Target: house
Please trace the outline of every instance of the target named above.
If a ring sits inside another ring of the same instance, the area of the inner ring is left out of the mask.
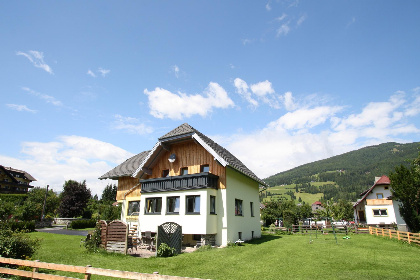
[[[0,193],[15,194],[23,194],[27,193],[29,188],[34,188],[29,184],[32,182],[37,180],[27,172],[21,170],[15,169],[11,167],[7,167],[0,165]]]
[[[228,151],[197,130],[185,123],[159,138],[152,150],[143,152],[131,158],[100,177],[100,179],[110,178],[118,180],[117,201],[122,203],[122,220],[137,225],[140,232],[156,232],[158,226],[166,222],[173,222],[182,226],[183,240],[184,244],[194,245],[198,243],[224,246],[239,239],[246,240],[261,237],[259,210],[259,185],[268,186],[239,160]]]
[[[361,198],[353,205],[355,222],[375,226],[383,226],[398,225],[399,229],[405,230],[406,226],[404,221],[401,216],[399,210],[399,205],[398,201],[392,199],[392,195],[390,185],[391,183],[389,177],[385,176],[375,178],[375,182],[372,187],[360,194]]]
[[[316,213],[318,210],[322,210],[325,208],[322,205],[322,203],[318,201],[316,201],[311,205],[312,209],[312,213]]]

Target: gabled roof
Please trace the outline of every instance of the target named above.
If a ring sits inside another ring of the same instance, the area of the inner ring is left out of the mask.
[[[27,172],[22,170],[15,169],[11,167],[7,167],[0,165],[8,174],[14,178],[13,174],[12,174],[9,172],[19,173],[23,176],[28,180],[32,182],[33,181],[37,181],[36,179]]]
[[[322,203],[318,201],[316,201],[311,205],[322,205]]]
[[[188,124],[184,123],[161,137],[154,147],[140,165],[133,175],[136,177],[141,177],[145,173],[143,169],[148,168],[154,164],[162,152],[167,149],[166,144],[168,144],[186,139],[192,139],[196,141],[208,151],[221,165],[230,167],[249,177],[262,185],[267,186],[267,184],[259,178],[238,159],[227,150]]]
[[[144,151],[128,159],[113,169],[109,171],[100,177],[98,178],[101,179],[116,179],[119,177],[128,176],[132,176],[146,156],[147,156],[150,151]]]
[[[383,185],[390,185],[390,178],[385,175],[383,175],[374,183],[372,187],[367,190],[366,190],[359,195],[363,197],[362,198],[356,202],[353,206],[354,207],[356,206],[366,199],[366,198],[372,191],[376,186]]]

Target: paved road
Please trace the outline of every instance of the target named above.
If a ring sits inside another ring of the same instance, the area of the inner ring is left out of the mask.
[[[86,236],[88,233],[88,231],[69,230],[62,227],[54,227],[52,228],[46,228],[36,229],[36,231],[41,232],[43,232],[57,234],[73,235]]]

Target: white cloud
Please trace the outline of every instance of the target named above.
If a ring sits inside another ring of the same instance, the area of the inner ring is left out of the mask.
[[[47,72],[51,74],[53,74],[51,67],[44,62],[44,56],[42,52],[36,51],[31,50],[26,53],[20,51],[16,52],[16,55],[21,55],[26,57],[35,67],[40,68]]]
[[[286,22],[288,23],[283,23],[277,30],[276,36],[278,37],[287,35],[290,31],[290,28],[289,23],[291,22]]]
[[[33,90],[27,87],[22,87],[22,91],[23,90],[34,96],[38,97],[46,102],[51,104],[55,106],[61,106],[63,105],[61,101],[57,100],[55,97],[40,93]]]
[[[110,73],[112,71],[108,69],[98,68],[98,72],[104,77]]]
[[[265,7],[267,11],[271,11],[272,7],[271,9],[270,1],[266,3],[268,4],[265,5]]]
[[[179,119],[188,118],[194,115],[198,115],[205,117],[208,113],[212,112],[213,108],[221,108],[223,109],[234,106],[234,102],[229,97],[226,91],[217,83],[211,82],[203,93],[204,94],[189,95],[181,92],[173,93],[167,90],[158,87],[152,91],[144,90],[144,92],[148,97],[150,112],[151,115],[157,118],[162,118]]]
[[[41,143],[42,142],[26,142],[22,143],[22,159],[12,158],[0,155],[0,161],[3,165],[25,170],[37,179],[32,185],[45,187],[48,183],[55,191],[61,191],[65,181],[70,179],[78,181],[86,180],[88,188],[90,188],[93,194],[101,194],[108,181],[100,181],[97,178],[104,174],[133,155],[133,154],[111,144],[105,142],[90,138],[78,136],[59,136],[57,141]],[[114,180],[110,182],[116,183]]]
[[[280,107],[279,102],[280,97],[276,95],[271,83],[268,80],[254,84],[249,85],[245,81],[239,78],[234,79],[234,84],[237,93],[238,93],[250,103],[251,107],[255,108],[255,107],[259,106],[259,101],[269,105],[271,107],[276,108],[276,109]]]
[[[131,134],[136,134],[140,135],[149,134],[153,132],[153,128],[146,125],[140,122],[138,119],[130,117],[124,117],[120,115],[114,115],[115,119],[113,123],[112,124],[112,128],[118,130],[122,130],[126,131]]]
[[[245,45],[252,43],[254,41],[251,39],[242,39],[242,44]]]
[[[286,110],[290,111],[295,109],[297,105],[295,104],[294,99],[292,93],[293,92],[286,92],[283,97],[284,107],[285,105]]]
[[[91,75],[89,76],[96,78],[96,74],[92,71],[89,69],[87,73],[87,75]]]
[[[36,113],[38,111],[30,109],[25,105],[11,104],[6,104],[6,106],[17,111],[23,111],[32,113]]]
[[[306,15],[302,15],[297,21],[297,26],[300,26],[306,19]]]
[[[371,102],[361,109],[359,113],[346,114],[345,107],[337,106],[315,106],[298,108],[281,116],[276,120],[267,124],[265,128],[249,133],[240,132],[230,137],[218,137],[221,141],[220,143],[235,155],[260,177],[264,178],[300,165],[340,154],[363,147],[392,141],[399,142],[407,142],[400,137],[404,135],[419,135],[420,129],[410,122],[411,115],[406,113],[411,110],[407,105],[410,101],[403,94],[399,93],[390,97],[388,101],[382,102]]]
[[[174,73],[177,79],[179,76],[179,74],[180,70],[178,66],[176,65],[175,64],[172,68]]]

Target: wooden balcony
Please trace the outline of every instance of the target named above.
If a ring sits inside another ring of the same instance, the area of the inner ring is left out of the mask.
[[[369,205],[392,205],[392,200],[384,199],[366,199],[366,204]]]
[[[180,176],[174,176],[162,178],[157,178],[144,180],[140,180],[141,186],[141,193],[161,192],[183,190],[209,188],[218,189],[218,176],[207,172],[203,172],[205,173],[192,174]]]

